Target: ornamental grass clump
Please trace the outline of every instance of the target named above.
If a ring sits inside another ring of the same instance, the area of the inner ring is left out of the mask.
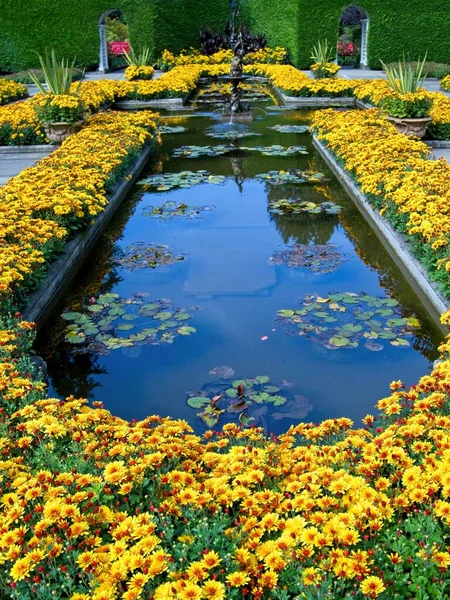
[[[125,76],[127,80],[151,80],[154,74],[154,69],[152,65],[154,61],[153,51],[148,46],[142,47],[137,53],[131,46],[128,53],[125,49],[123,54],[128,65],[127,69],[125,71]]]
[[[332,62],[334,49],[329,44],[327,40],[319,41],[313,48],[311,56],[313,63],[310,68],[316,79],[329,78],[334,78],[340,69],[338,65]]]
[[[75,59],[71,64],[67,58],[59,61],[53,48],[50,55],[46,52],[44,56],[38,55],[45,82],[45,86],[36,74],[30,71],[30,76],[42,95],[41,101],[36,104],[36,113],[41,122],[46,124],[55,123],[66,123],[71,124],[82,121],[86,112],[86,107],[79,95],[81,81],[74,89],[72,85],[74,76]]]
[[[432,104],[432,101],[425,90],[422,89],[425,77],[424,68],[426,57],[422,61],[418,60],[417,65],[407,63],[404,58],[403,62],[399,61],[398,66],[391,65],[387,65],[381,61],[382,65],[387,77],[387,85],[392,92],[389,96],[382,100],[380,104],[385,112],[391,117],[402,119],[407,118],[424,118],[429,116]]]

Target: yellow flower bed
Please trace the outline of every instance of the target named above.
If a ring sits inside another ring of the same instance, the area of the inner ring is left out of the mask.
[[[125,69],[125,78],[130,81],[135,80],[143,80],[141,79],[148,80],[153,78],[154,72],[154,67],[147,65],[138,66],[134,65],[131,65]]]
[[[398,132],[377,109],[363,111],[337,112],[331,110],[318,112],[313,119],[312,126],[319,138],[343,163],[373,204],[398,230],[407,234],[411,240],[413,252],[421,258],[433,279],[440,281],[446,294],[450,294],[450,281],[448,273],[450,269],[450,165],[444,160],[428,160],[429,149],[424,143],[410,139]]]
[[[64,240],[71,236],[75,230],[88,224],[103,210],[108,201],[108,196],[115,184],[117,177],[121,177],[133,163],[144,145],[150,141],[156,128],[155,114],[148,112],[133,114],[113,113],[105,112],[90,118],[86,127],[78,134],[69,137],[60,148],[33,167],[23,171],[0,189],[0,298],[3,303],[19,292],[27,291],[39,281],[46,264],[61,248]]]
[[[391,384],[391,394],[379,401],[380,419],[366,415],[363,428],[352,429],[353,423],[345,418],[324,421],[318,425],[301,423],[280,436],[267,438],[261,429],[226,425],[221,433],[197,437],[186,422],[153,416],[132,423],[116,418],[98,404],[93,408],[71,397],[64,401],[44,398],[44,385],[25,376],[28,323],[11,324],[0,332],[0,390],[3,419],[0,425],[1,468],[0,539],[0,588],[16,599],[55,591],[55,597],[77,600],[143,599],[168,600],[251,598],[303,598],[347,597],[388,599],[416,597],[416,578],[423,577],[431,599],[448,590],[449,551],[446,542],[450,524],[450,417],[447,409],[450,386],[449,342],[441,348],[444,361],[408,391],[400,380]]]
[[[28,91],[26,86],[20,83],[10,80],[4,79],[0,79],[0,105],[1,105],[10,101],[19,99],[24,97],[28,95]]]
[[[445,90],[449,90],[450,88],[450,75],[447,75],[442,79],[440,83],[440,87]]]
[[[318,63],[314,63],[314,64],[310,66],[310,69],[314,74],[316,78],[324,78],[335,77],[341,68],[340,66],[334,63],[329,62],[325,63]]]
[[[176,67],[159,78],[155,80],[147,81],[143,80],[130,82],[115,82],[115,86],[116,99],[122,99],[145,100],[164,98],[176,98],[185,96],[194,90],[200,77],[206,68],[200,65],[190,64],[185,66]]]

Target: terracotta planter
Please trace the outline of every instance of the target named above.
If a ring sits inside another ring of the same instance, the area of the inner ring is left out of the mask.
[[[405,118],[403,119],[387,116],[387,120],[391,122],[396,128],[399,132],[404,134],[404,135],[416,137],[420,139],[423,138],[426,132],[428,124],[432,121],[432,117],[416,118],[409,119]]]
[[[61,144],[69,135],[76,133],[80,130],[84,122],[79,120],[78,122],[71,124],[65,122],[51,123],[45,124],[44,128],[47,138],[51,141],[57,144]]]

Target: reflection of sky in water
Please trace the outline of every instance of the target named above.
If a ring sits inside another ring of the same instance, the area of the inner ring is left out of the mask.
[[[373,410],[376,400],[387,395],[390,381],[401,378],[409,385],[428,369],[441,336],[372,231],[335,180],[320,186],[272,186],[251,177],[270,170],[297,168],[328,172],[312,147],[309,136],[278,133],[267,129],[274,124],[300,123],[301,113],[283,112],[252,123],[249,128],[264,135],[242,140],[242,145],[308,145],[310,155],[285,158],[264,157],[256,153],[196,160],[171,158],[172,149],[178,145],[205,145],[217,143],[202,133],[215,122],[198,116],[180,123],[190,129],[187,133],[166,136],[161,158],[165,172],[202,169],[228,176],[224,185],[204,185],[162,193],[145,193],[133,210],[135,200],[131,196],[93,252],[65,305],[73,308],[80,299],[111,290],[126,298],[135,292],[147,292],[151,298],[172,298],[176,306],[199,306],[189,324],[197,328],[197,334],[185,338],[178,336],[172,345],[128,347],[100,357],[73,353],[72,347],[60,343],[63,323],[56,316],[41,338],[40,349],[49,363],[50,393],[63,396],[73,393],[102,401],[114,414],[131,419],[157,413],[195,422],[196,410],[186,406],[186,395],[214,382],[209,370],[222,365],[231,366],[239,378],[269,375],[275,386],[284,381],[288,387],[288,403],[280,407],[257,406],[262,421],[271,431],[280,432],[299,419],[318,420],[346,415],[357,420]],[[297,308],[301,299],[311,292],[325,297],[331,291],[365,292],[377,296],[393,295],[408,311],[414,311],[424,325],[411,348],[394,348],[387,343],[381,352],[370,352],[362,346],[353,350],[331,351],[303,337],[286,335],[275,315],[280,308]],[[333,273],[322,274],[267,263],[274,251],[284,249],[288,243],[329,243],[339,246],[349,259]],[[131,271],[113,266],[118,247],[123,248],[141,240],[164,244],[187,255],[185,261],[166,267]],[[268,200],[286,197],[312,201],[333,200],[344,207],[341,216],[281,216],[268,213]],[[214,205],[215,209],[194,220],[176,218],[165,221],[142,216],[142,208],[169,200],[197,206]]]

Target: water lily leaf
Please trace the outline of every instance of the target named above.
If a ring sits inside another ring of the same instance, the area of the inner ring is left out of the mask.
[[[172,317],[172,313],[168,311],[160,311],[155,314],[154,317],[156,320],[163,321],[170,319]]]
[[[354,333],[362,332],[363,328],[361,325],[347,324],[346,324],[342,327],[345,331],[353,334]]]
[[[211,400],[207,397],[197,396],[193,396],[195,397],[190,397],[187,401],[188,405],[192,407],[193,408],[200,408],[204,406],[205,404],[209,404]]]
[[[184,326],[178,329],[177,328],[177,333],[181,335],[186,336],[196,332],[196,329],[193,327],[188,326]]]
[[[282,396],[277,395],[272,397],[272,402],[274,406],[280,406],[286,403],[288,399]]]
[[[94,313],[100,312],[102,311],[104,307],[100,305],[96,304],[94,304],[87,307],[90,312],[96,312]]]
[[[65,313],[64,313],[60,316],[65,320],[70,320],[68,321],[75,320],[79,315],[80,317],[80,313],[74,312],[67,312]]]
[[[290,317],[294,315],[294,311],[290,309],[282,309],[277,312],[277,314],[281,317]]]
[[[309,131],[309,126],[307,125],[276,125],[268,128],[275,131],[276,131],[280,133],[305,133]]]
[[[237,389],[233,388],[228,388],[225,393],[226,393],[227,396],[231,398],[236,398],[237,396]]]
[[[133,313],[128,313],[123,315],[122,314],[122,319],[125,320],[133,320],[138,319],[138,315],[137,315]]]
[[[134,328],[134,325],[130,323],[123,323],[118,325],[117,325],[116,329],[122,331],[126,331],[130,330]]]
[[[267,393],[265,392],[261,392],[261,393],[250,396],[250,399],[259,404],[262,403],[268,402],[271,400],[271,396]]]
[[[398,306],[399,304],[397,300],[388,298],[386,299],[382,299],[381,301],[385,306],[394,307]]]
[[[392,316],[394,313],[395,312],[391,309],[387,308],[387,309],[380,308],[375,311],[375,312],[381,316],[386,317]]]
[[[411,327],[415,328],[419,328],[421,327],[421,323],[420,322],[417,318],[412,317],[407,319],[407,324]]]
[[[264,375],[264,376],[259,375],[255,377],[255,381],[261,384],[265,384],[269,382],[270,381],[270,377]]]
[[[180,313],[176,315],[175,316],[174,318],[178,321],[188,320],[192,316],[188,313]]]
[[[410,346],[410,343],[406,340],[401,338],[397,338],[397,339],[391,341],[390,343],[394,346]]]
[[[329,341],[330,344],[337,347],[344,347],[350,344],[350,340],[348,338],[339,336],[334,336],[336,337],[332,337]]]
[[[265,385],[263,389],[264,389],[264,391],[270,394],[276,393],[280,391],[280,388],[276,386],[270,385]]]
[[[408,323],[408,319],[404,318],[392,318],[394,319],[389,319],[387,322],[387,326],[390,327],[394,327],[406,325]]]

